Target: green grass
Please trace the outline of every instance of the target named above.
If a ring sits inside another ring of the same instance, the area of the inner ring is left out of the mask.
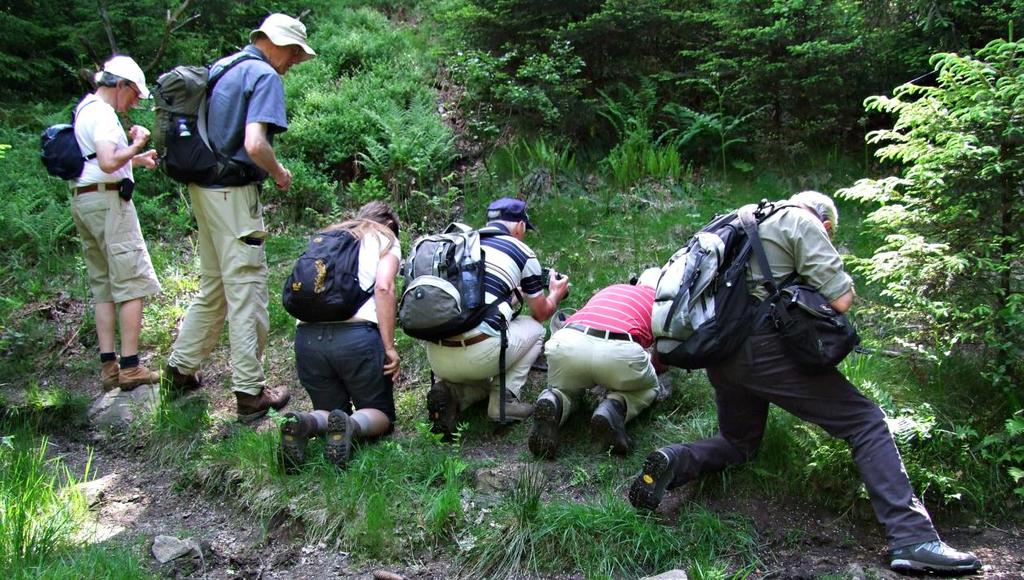
[[[0,576],[7,578],[146,578],[151,576],[140,568],[137,558],[124,548],[91,545],[81,538],[88,522],[88,510],[78,484],[89,479],[89,463],[80,477],[70,472],[59,458],[47,458],[48,442],[46,437],[37,436],[33,427],[18,421],[0,420],[0,546]]]

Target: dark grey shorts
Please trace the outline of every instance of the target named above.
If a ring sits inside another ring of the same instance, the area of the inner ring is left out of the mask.
[[[297,374],[317,410],[340,409],[350,414],[354,409],[376,409],[386,414],[391,421],[395,422],[395,411],[392,379],[383,374],[384,352],[377,326],[370,323],[319,323],[297,325],[295,339],[295,350]]]

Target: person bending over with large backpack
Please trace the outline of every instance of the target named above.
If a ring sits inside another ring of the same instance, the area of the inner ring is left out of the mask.
[[[556,332],[546,344],[544,349],[548,364],[548,387],[535,402],[534,424],[527,444],[533,456],[554,459],[559,446],[559,429],[571,413],[576,395],[599,384],[607,390],[607,396],[597,407],[591,418],[591,427],[603,450],[610,446],[614,454],[625,455],[632,449],[625,425],[653,403],[658,393],[658,381],[654,363],[648,350],[653,345],[652,324],[652,309],[660,268],[651,268],[643,272],[635,284],[616,284],[600,290]]]
[[[901,571],[973,572],[981,566],[975,555],[957,551],[940,541],[922,501],[915,496],[883,411],[854,387],[835,366],[812,374],[791,358],[779,335],[763,317],[737,351],[706,371],[716,395],[719,432],[711,438],[663,447],[648,455],[641,475],[632,483],[628,496],[634,507],[655,510],[667,489],[751,459],[763,437],[770,404],[776,405],[848,442],[878,520],[884,525],[891,554],[891,568]],[[773,278],[782,279],[795,272],[799,282],[817,289],[840,314],[847,311],[853,303],[855,287],[830,239],[839,219],[834,201],[819,192],[805,191],[790,197],[789,204],[759,223],[758,230]],[[756,260],[751,260],[747,276],[750,293],[763,301],[767,294],[760,284],[766,279]]]
[[[354,315],[344,320],[311,323],[299,320],[295,336],[295,356],[298,378],[310,397],[314,409],[313,413],[288,413],[281,429],[280,457],[286,472],[292,472],[305,462],[305,452],[308,439],[313,436],[325,436],[325,454],[328,460],[339,468],[344,468],[349,458],[352,438],[372,438],[389,432],[395,419],[393,380],[398,374],[400,360],[394,344],[396,307],[395,279],[401,259],[399,240],[399,217],[385,202],[375,201],[362,206],[353,220],[331,226],[317,236],[325,236],[340,232],[353,238],[358,245],[357,276],[360,289],[368,289]]]
[[[488,399],[488,416],[493,420],[500,420],[501,381],[499,365],[501,346],[501,327],[507,323],[507,346],[505,354],[506,419],[523,420],[531,415],[534,406],[517,400],[531,367],[541,352],[545,330],[541,323],[551,317],[568,289],[568,278],[551,271],[547,281],[542,278],[542,268],[535,254],[523,241],[527,230],[535,229],[529,220],[525,201],[503,197],[491,203],[487,211],[488,224],[480,232],[486,268],[484,277],[485,305],[497,305],[476,328],[446,339],[424,342],[430,366],[437,378],[426,397],[433,432],[450,435],[455,431],[460,413],[479,401]],[[520,291],[532,316],[514,316],[514,304]]]

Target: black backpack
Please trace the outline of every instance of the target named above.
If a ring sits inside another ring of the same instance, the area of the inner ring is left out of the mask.
[[[749,294],[746,278],[752,247],[748,232],[752,226],[755,235],[758,224],[783,206],[763,202],[753,211],[741,210],[717,217],[695,234],[683,248],[676,252],[662,270],[652,311],[652,326],[658,358],[662,363],[687,369],[707,368],[723,360],[734,352],[748,336],[755,320],[764,315],[767,307],[759,307],[757,299]]]
[[[86,161],[97,157],[95,152],[84,157],[75,136],[74,124],[76,111],[72,110],[70,124],[56,124],[45,129],[42,133],[40,139],[41,152],[40,156],[43,164],[50,175],[66,180],[76,179],[81,176]],[[81,107],[83,108],[95,101],[90,101]]]
[[[210,67],[179,65],[157,78],[153,92],[154,99],[155,123],[152,135],[154,146],[161,160],[160,166],[169,177],[182,183],[237,185],[261,179],[265,176],[254,168],[250,169],[252,175],[231,175],[241,170],[240,163],[232,161],[220,151],[215,150],[210,144],[206,127],[207,100],[217,82],[236,65],[247,60],[258,60],[257,56],[240,51],[214,74],[210,76]]]
[[[374,291],[361,289],[358,277],[358,267],[360,243],[348,230],[317,233],[310,241],[305,251],[297,260],[283,287],[282,302],[286,311],[297,319],[306,322],[339,322],[351,318],[365,302],[372,297]]]

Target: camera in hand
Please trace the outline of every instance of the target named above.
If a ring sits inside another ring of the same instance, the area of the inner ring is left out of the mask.
[[[546,280],[550,279],[550,274],[553,268],[546,267],[542,267],[541,275],[542,279]],[[560,280],[564,278],[564,275],[556,271],[555,274],[556,276],[556,280]],[[567,298],[570,293],[570,288],[567,286],[565,296],[562,298]]]

